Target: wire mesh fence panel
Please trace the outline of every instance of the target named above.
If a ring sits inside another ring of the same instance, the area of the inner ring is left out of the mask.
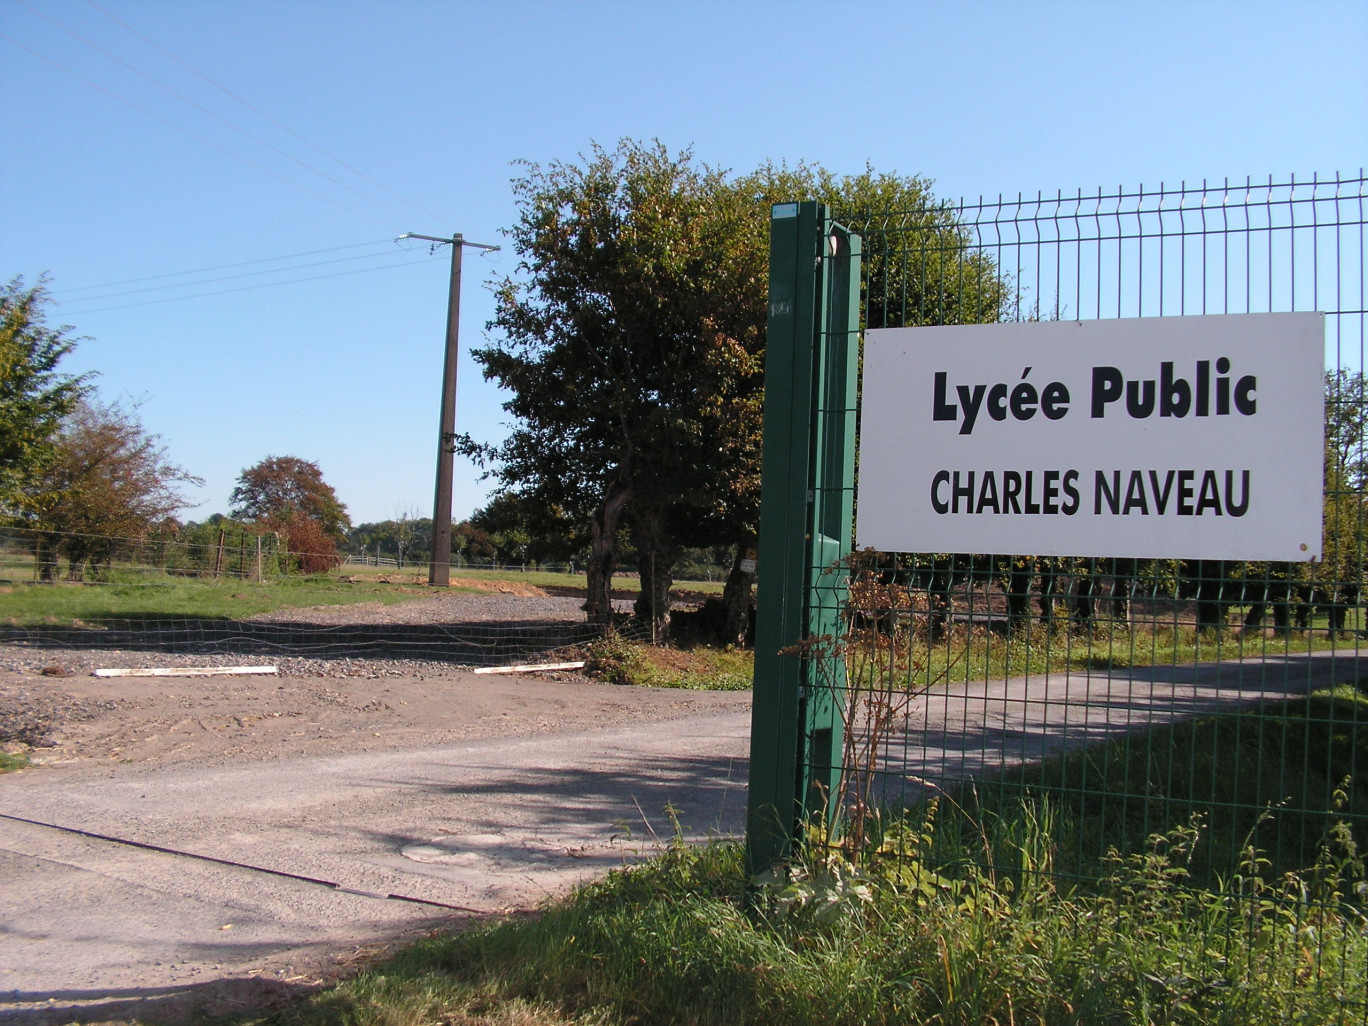
[[[227,658],[261,657],[276,660],[372,660],[442,662],[465,666],[496,666],[525,662],[561,650],[577,649],[603,637],[603,627],[580,620],[530,619],[420,623],[320,623],[184,617],[105,618],[92,622],[57,625],[0,624],[0,643],[30,655],[30,662],[56,663],[71,671],[70,657],[86,663],[161,665],[158,656],[214,657],[215,666]],[[650,635],[624,626],[623,636],[638,640]]]
[[[1319,311],[1325,315],[1322,557],[1314,562],[1122,557],[1087,550],[1069,556],[995,552],[929,553],[858,550],[850,558],[843,632],[808,643],[816,688],[829,688],[842,712],[844,735],[831,767],[808,765],[812,779],[835,779],[829,840],[855,859],[899,859],[937,885],[971,871],[1027,889],[1032,878],[1089,893],[1136,884],[1148,865],[1210,901],[1245,908],[1225,929],[1271,930],[1269,943],[1285,956],[1288,980],[1342,989],[1345,1022],[1365,1015],[1364,936],[1368,888],[1361,852],[1368,843],[1368,695],[1361,658],[1368,629],[1364,584],[1365,486],[1365,178],[1358,176],[1234,182],[1007,198],[904,211],[834,211],[834,216],[863,239],[863,328]],[[861,469],[855,500],[871,488]]]
[[[261,656],[307,672],[324,672],[343,661],[431,661],[470,666],[494,666],[533,661],[582,647],[604,636],[604,627],[584,620],[582,580],[559,568],[533,576],[521,567],[467,568],[473,576],[450,591],[426,589],[426,566],[378,567],[375,574],[355,565],[324,574],[301,574],[279,536],[227,521],[188,532],[155,534],[140,538],[75,535],[16,528],[0,530],[0,660],[9,668],[55,666],[71,671],[100,667],[181,665],[188,660],[217,665]],[[628,580],[614,605],[624,614],[618,632],[633,641],[651,635],[626,619]]]

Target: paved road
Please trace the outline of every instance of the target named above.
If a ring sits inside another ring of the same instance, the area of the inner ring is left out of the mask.
[[[744,820],[748,711],[703,715],[601,731],[475,742],[451,747],[215,767],[108,766],[14,774],[0,788],[0,813],[295,873],[378,894],[397,894],[489,911],[530,904],[652,847],[652,830],[667,838],[672,828],[662,811],[669,802],[689,833],[736,833]],[[327,887],[135,848],[0,818],[0,1023],[128,1018],[212,994],[218,1005],[308,983],[337,954],[451,921],[452,912],[430,906],[343,893]]]

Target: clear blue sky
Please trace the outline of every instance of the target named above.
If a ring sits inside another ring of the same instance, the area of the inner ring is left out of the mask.
[[[237,473],[269,453],[317,460],[358,523],[431,508],[448,256],[386,242],[406,230],[497,243],[517,214],[509,184],[516,160],[572,160],[593,142],[654,138],[741,173],[765,160],[816,161],[837,172],[873,168],[929,176],[944,197],[1356,170],[1368,163],[1368,1],[1275,3],[589,3],[244,0],[234,3],[0,0],[1,275],[48,273],[59,305],[50,316],[88,337],[67,367],[98,372],[102,396],[142,398],[142,421],[163,438],[173,459],[207,481],[189,518],[224,510]],[[461,324],[463,346],[479,343],[493,307],[483,281],[515,268],[511,252],[480,258],[468,250]],[[504,435],[500,395],[462,360],[457,424],[487,441]],[[489,487],[470,466],[457,466],[456,516],[478,507]],[[203,268],[221,270],[90,289]],[[175,289],[131,291],[207,279],[222,280]],[[228,289],[214,296],[147,302]]]

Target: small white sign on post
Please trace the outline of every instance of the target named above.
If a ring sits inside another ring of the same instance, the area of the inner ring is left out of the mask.
[[[1322,521],[1324,384],[1324,317],[1313,312],[873,329],[867,332],[864,358],[857,545],[887,551],[1306,561],[1320,558]]]

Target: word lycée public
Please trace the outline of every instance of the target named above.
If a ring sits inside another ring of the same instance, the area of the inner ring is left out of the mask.
[[[1160,417],[1254,416],[1257,411],[1257,378],[1251,374],[1232,379],[1230,358],[1222,357],[1214,361],[1216,376],[1212,376],[1212,360],[1196,360],[1192,380],[1175,374],[1173,361],[1161,361],[1157,378],[1127,379],[1120,369],[1110,366],[1094,366],[1091,372],[1090,414],[1096,420],[1121,411],[1133,419],[1147,419],[1157,412]],[[1067,384],[1054,380],[1039,388],[1028,379],[1033,367],[1027,366],[1017,382],[955,384],[952,392],[958,402],[952,401],[948,372],[934,373],[933,421],[960,421],[959,435],[972,434],[982,412],[994,421],[1030,421],[1039,412],[1045,420],[1060,421],[1070,412],[1071,394]]]

